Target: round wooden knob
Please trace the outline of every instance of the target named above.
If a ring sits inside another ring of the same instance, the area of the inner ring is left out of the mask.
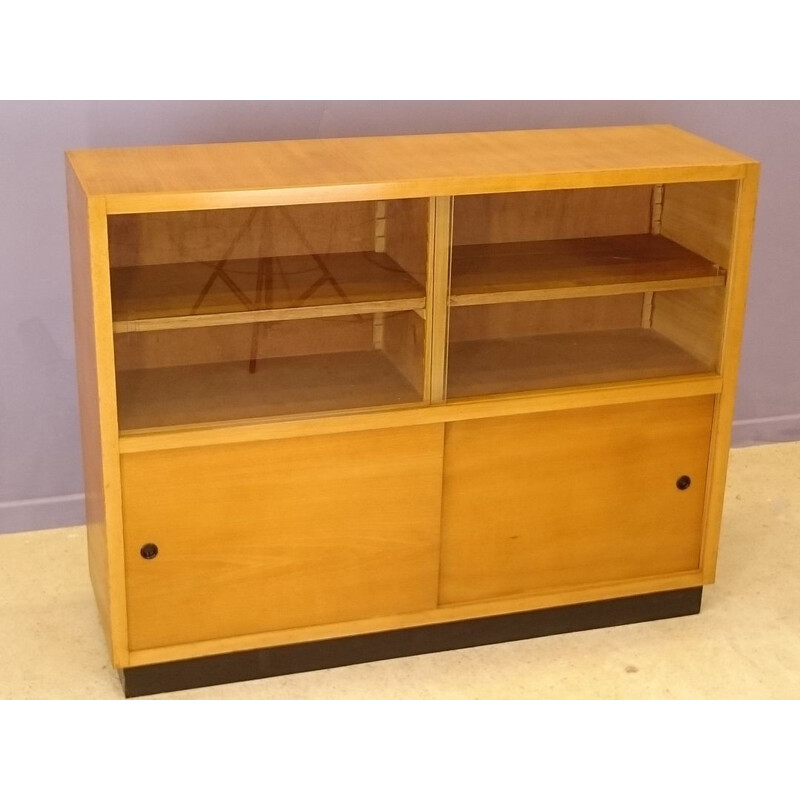
[[[150,560],[156,557],[159,551],[157,545],[153,543],[145,543],[140,549],[140,553],[142,557],[147,560]]]

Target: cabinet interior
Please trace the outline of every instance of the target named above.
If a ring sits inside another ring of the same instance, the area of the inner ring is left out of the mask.
[[[714,372],[718,370],[737,185],[735,180],[459,196],[453,199],[447,307],[431,332],[432,290],[427,276],[448,274],[447,260],[434,263],[429,238],[430,202],[428,198],[119,215],[109,217],[109,252],[120,430],[127,432],[151,428],[427,403],[431,370],[446,371],[446,400],[570,386]],[[447,341],[445,359],[431,361],[430,335]]]
[[[428,262],[428,201],[404,200],[123,215],[108,218],[120,429],[125,430],[421,402],[423,393],[426,290]]]
[[[448,363],[448,398],[457,398],[585,384],[710,372],[717,371],[736,194],[735,181],[543,191],[455,197],[454,201]]]

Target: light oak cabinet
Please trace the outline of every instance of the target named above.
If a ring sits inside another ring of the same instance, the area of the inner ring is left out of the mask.
[[[701,587],[714,577],[759,168],[752,160],[669,126],[637,127],[299,141],[72,152],[67,165],[76,334],[91,576],[113,660],[130,695],[699,611]]]

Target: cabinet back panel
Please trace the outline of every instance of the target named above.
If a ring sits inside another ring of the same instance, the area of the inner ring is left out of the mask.
[[[450,342],[456,342],[523,337],[541,334],[633,328],[642,326],[643,294],[629,294],[562,300],[546,300],[534,302],[498,304],[478,306],[455,306],[450,311]]]
[[[122,459],[125,554],[131,650],[435,608],[437,593],[443,425],[424,426],[125,455]],[[149,541],[160,548],[156,558],[144,561],[139,549]]]
[[[448,423],[445,442],[441,587],[440,602],[444,604],[686,571],[699,567],[706,476],[714,397],[701,397]],[[691,487],[679,491],[675,482],[682,474],[691,476]]]
[[[366,251],[375,251],[375,202],[358,202],[309,205],[124,215],[108,217],[110,266],[136,266],[265,257]]]
[[[423,401],[421,380],[414,380],[421,373],[421,352],[411,349],[407,341],[392,342],[391,350],[374,349],[371,337],[368,348],[333,352],[328,348],[317,354],[306,353],[281,357],[266,354],[243,340],[238,359],[210,361],[201,351],[194,363],[188,364],[117,370],[117,403],[120,429],[126,431],[158,427],[258,419],[268,417],[307,414],[316,415],[353,409],[413,404]],[[369,325],[370,338],[374,331]]]
[[[428,243],[429,199],[424,199],[412,200],[388,201],[385,204],[385,240],[383,245],[387,254],[417,280],[422,286],[426,286]]]
[[[120,334],[115,335],[115,353],[117,372],[135,369],[240,361],[249,359],[253,346],[253,336],[257,337],[256,350],[259,358],[274,358],[331,353],[365,351],[373,349],[373,318],[365,316],[284,321],[199,328],[190,328]]]
[[[454,200],[454,245],[579,238],[649,233],[651,229],[652,186],[617,187],[459,196]]]

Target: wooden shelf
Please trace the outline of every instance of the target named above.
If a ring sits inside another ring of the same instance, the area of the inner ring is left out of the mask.
[[[117,393],[120,431],[124,432],[152,428],[334,411],[339,410],[416,403],[421,400],[419,394],[378,350],[258,360],[255,372],[251,373],[247,361],[123,371],[117,375]]]
[[[552,334],[518,338],[460,342],[451,344],[448,363],[448,395],[450,399],[610,382],[706,373],[710,371],[707,366],[663,336],[650,329],[630,329]]]
[[[720,286],[725,284],[725,273],[712,262],[662,236],[643,234],[609,237],[457,246],[453,248],[450,305],[457,306],[492,304]]]
[[[204,288],[214,276],[217,265],[212,262],[168,264],[131,267],[115,267],[110,271],[115,334],[169,329],[412,310],[424,314],[426,289],[385,253],[357,252],[332,254],[233,260],[223,264],[202,301],[198,303]],[[258,291],[259,264],[262,268],[263,288]]]

